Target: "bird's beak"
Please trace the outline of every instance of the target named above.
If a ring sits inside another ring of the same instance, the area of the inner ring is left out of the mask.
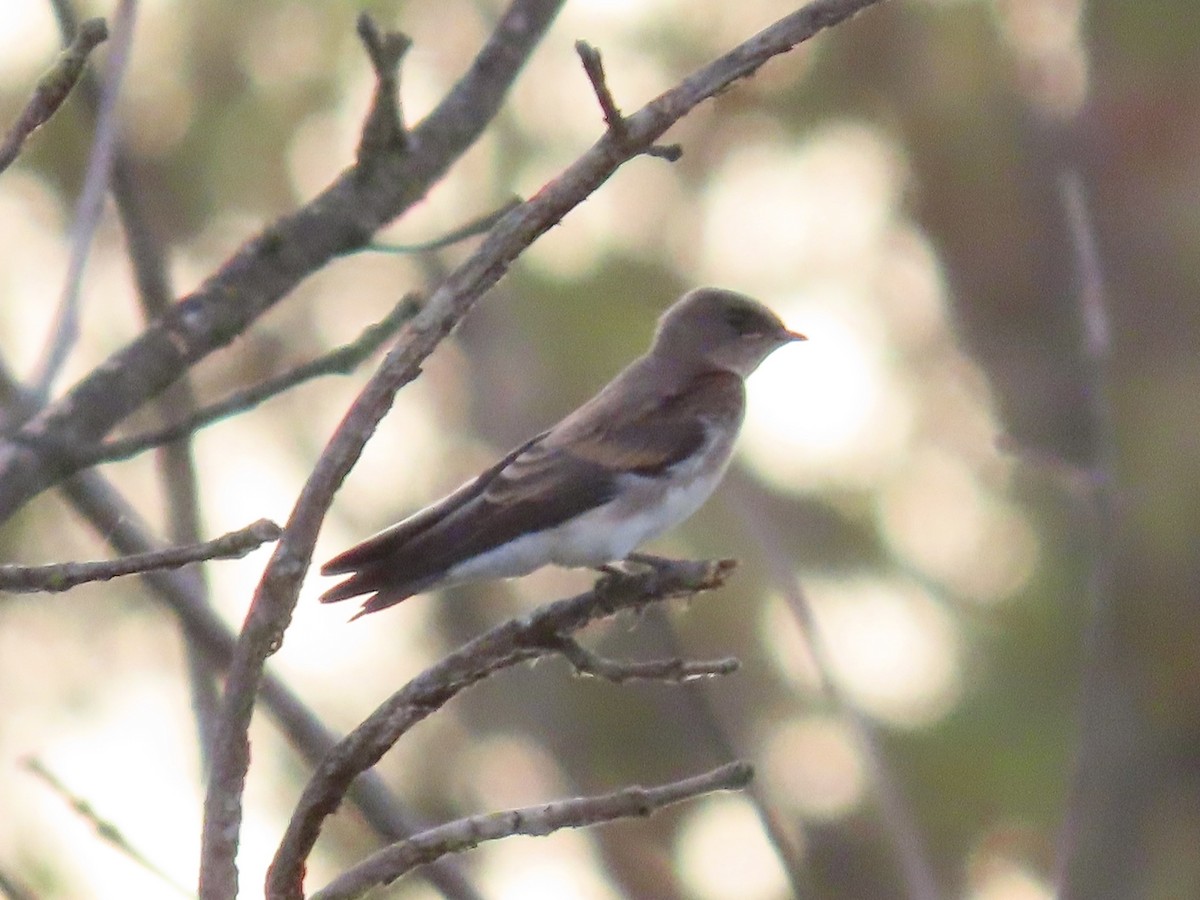
[[[784,342],[789,342],[806,341],[807,339],[806,335],[795,331],[786,330],[783,334]]]

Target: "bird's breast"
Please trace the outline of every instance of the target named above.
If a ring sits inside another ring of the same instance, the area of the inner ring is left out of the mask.
[[[623,559],[642,544],[683,521],[696,511],[710,496],[723,476],[728,460],[728,453],[709,453],[675,467],[666,477],[624,476],[617,494],[612,501],[560,526],[558,526],[552,561],[561,566],[592,566]]]

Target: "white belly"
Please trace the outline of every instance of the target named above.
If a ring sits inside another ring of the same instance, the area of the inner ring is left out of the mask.
[[[459,564],[447,572],[447,582],[522,576],[548,564],[570,567],[593,567],[624,558],[640,545],[684,520],[697,510],[712,493],[724,473],[724,464],[698,475],[675,487],[664,487],[659,480],[630,475],[616,499],[556,527],[527,535]]]

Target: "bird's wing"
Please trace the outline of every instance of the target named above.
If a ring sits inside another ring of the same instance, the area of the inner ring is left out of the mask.
[[[352,572],[390,552],[395,547],[404,545],[422,532],[441,521],[450,513],[479,496],[512,461],[546,436],[544,432],[515,448],[490,468],[441,499],[336,556],[322,565],[321,575],[334,575]]]
[[[627,475],[664,476],[677,464],[698,452],[709,438],[705,414],[715,402],[742,404],[741,378],[729,373],[710,373],[689,383],[687,388],[614,417],[575,417],[573,428],[553,429],[519,447],[486,472],[442,500],[328,562],[322,569],[323,574],[356,573],[321,597],[327,603],[375,591],[381,595],[369,601],[367,609],[381,609],[430,586],[457,564],[500,546],[524,534],[548,529],[610,501]]]
[[[672,393],[655,397],[633,413],[617,417],[592,419],[585,428],[564,429],[560,439],[557,429],[546,434],[546,444],[557,446],[577,460],[594,462],[619,472],[650,477],[664,477],[677,465],[700,451],[710,438],[709,422],[713,420],[740,421],[744,404],[743,380],[732,372],[710,371],[690,379],[684,387]]]

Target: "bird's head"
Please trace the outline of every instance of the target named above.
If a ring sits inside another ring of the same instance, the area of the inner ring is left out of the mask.
[[[652,351],[656,355],[686,363],[731,371],[745,377],[752,373],[767,356],[780,347],[792,342],[807,339],[803,335],[788,329],[774,312],[759,302],[732,291],[714,288],[699,288],[686,294],[663,313],[659,320]]]

